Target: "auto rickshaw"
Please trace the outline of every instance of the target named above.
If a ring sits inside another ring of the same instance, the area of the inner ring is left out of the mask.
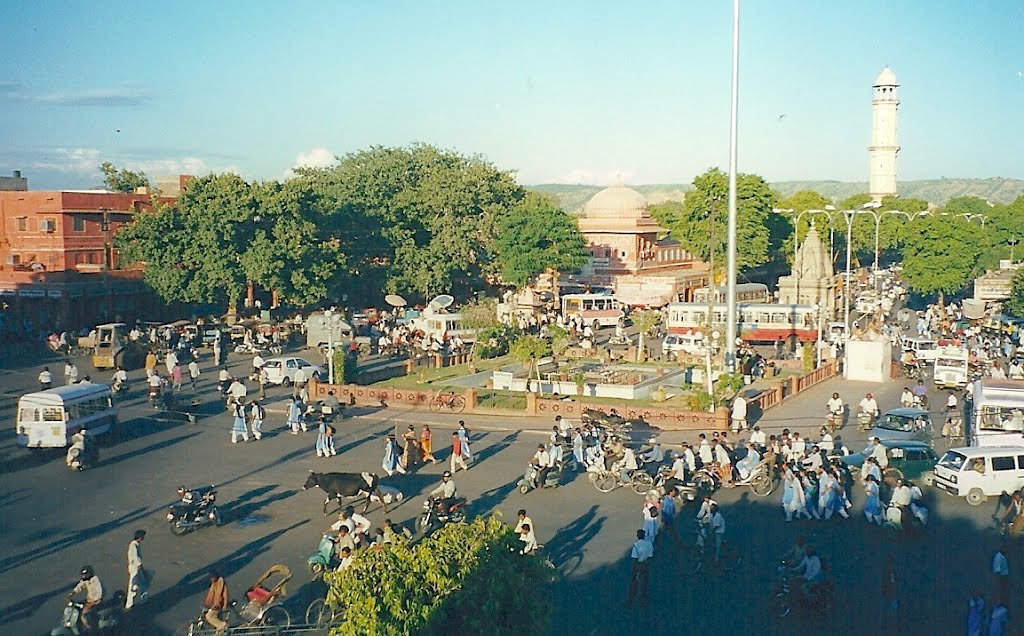
[[[109,369],[117,367],[127,370],[139,368],[143,365],[145,357],[145,351],[138,343],[132,342],[128,336],[129,329],[125,323],[111,323],[96,326],[93,344],[92,363],[96,369]]]

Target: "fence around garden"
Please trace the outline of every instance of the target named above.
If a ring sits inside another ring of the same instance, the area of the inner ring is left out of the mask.
[[[725,430],[728,426],[728,409],[720,407],[713,412],[695,411],[669,407],[606,403],[571,395],[560,399],[545,398],[535,393],[512,393],[483,389],[469,388],[459,392],[466,400],[464,412],[481,415],[550,416],[560,415],[577,420],[585,409],[608,411],[613,408],[628,419],[642,419],[664,430]],[[341,402],[354,406],[401,406],[413,408],[427,408],[437,395],[453,393],[425,388],[415,389],[354,385],[333,385],[311,381],[309,391],[311,400],[322,400],[330,390]],[[804,390],[836,375],[836,364],[829,362],[807,374],[781,379],[751,399],[763,412]]]

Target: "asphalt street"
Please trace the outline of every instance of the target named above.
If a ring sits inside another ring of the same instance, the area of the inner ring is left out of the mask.
[[[202,415],[195,424],[158,416],[145,400],[140,371],[132,372],[133,396],[121,411],[123,438],[101,448],[102,465],[81,473],[68,471],[62,454],[19,449],[10,433],[0,444],[0,634],[47,634],[59,619],[63,599],[84,563],[93,564],[109,591],[126,585],[125,549],[135,529],[149,531],[143,547],[144,565],[155,573],[149,601],[135,612],[133,633],[165,634],[192,618],[201,604],[209,568],[219,567],[236,598],[272,563],[285,563],[295,571],[288,608],[298,618],[311,598],[306,559],[331,521],[322,515],[322,495],[300,489],[309,471],[380,471],[383,437],[397,426],[430,422],[439,458],[447,461],[446,441],[459,418],[397,408],[358,411],[339,425],[338,457],[320,460],[314,453],[315,432],[292,436],[284,430],[284,389],[272,389],[264,440],[231,445],[229,418],[218,399],[208,356],[194,409]],[[537,536],[565,574],[549,596],[554,607],[550,634],[692,633],[755,634],[876,633],[883,629],[906,634],[962,633],[968,595],[974,587],[992,590],[988,565],[999,536],[986,526],[994,501],[977,508],[927,488],[934,523],[911,537],[868,526],[861,515],[862,491],[855,490],[852,520],[783,522],[779,490],[762,499],[743,487],[719,492],[731,539],[745,559],[734,574],[692,577],[682,568],[682,554],[693,542],[689,523],[680,524],[678,542],[667,540],[658,546],[647,609],[625,609],[629,547],[641,522],[641,497],[625,489],[602,495],[581,475],[560,489],[519,494],[515,485],[548,423],[531,418],[467,416],[476,460],[469,471],[454,477],[461,495],[469,497],[473,515],[498,510],[509,520],[524,506],[537,524]],[[792,615],[780,623],[770,621],[773,578],[778,557],[802,533],[816,543],[837,583],[837,606],[831,616]],[[895,406],[901,384],[863,385],[831,380],[765,413],[761,421],[766,428],[798,428],[807,434],[818,429],[826,398],[835,390],[854,403],[872,389],[884,410]],[[226,524],[176,538],[163,517],[179,485],[216,484]],[[368,515],[376,525],[386,517],[411,525],[426,492],[436,485],[445,463],[384,481],[402,490],[407,500],[386,514],[375,504]],[[895,553],[903,607],[902,624],[882,623],[879,585],[881,564],[886,553]],[[33,389],[40,364],[0,371],[0,393],[11,398]],[[865,438],[846,427],[847,445],[859,451]],[[1,414],[13,429],[13,399],[3,400]],[[667,445],[696,434],[676,432],[659,435]],[[229,362],[241,374],[249,358],[232,354]],[[1016,552],[1010,566],[1014,577],[1024,565]],[[1019,597],[1014,597],[1010,617],[1018,616]],[[108,374],[92,373],[95,381],[106,381]]]

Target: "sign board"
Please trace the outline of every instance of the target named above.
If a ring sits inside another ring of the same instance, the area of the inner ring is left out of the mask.
[[[47,291],[47,296],[50,298],[59,298],[63,296],[63,291],[58,289],[52,289]]]
[[[36,298],[41,297],[45,297],[45,290],[39,289],[19,289],[17,295],[21,297],[31,297]]]

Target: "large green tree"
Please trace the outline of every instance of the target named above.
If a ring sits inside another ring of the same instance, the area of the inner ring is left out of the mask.
[[[150,183],[144,172],[140,171],[137,172],[126,169],[119,169],[110,162],[105,162],[98,167],[104,176],[104,184],[110,191],[130,193],[141,187],[149,187]]]
[[[903,277],[914,290],[924,295],[938,294],[941,302],[946,294],[958,293],[979,271],[979,258],[984,250],[984,244],[977,240],[977,227],[952,217],[937,215],[930,215],[914,220],[913,233],[908,233],[903,248]]]
[[[724,267],[727,247],[728,195],[728,176],[716,167],[693,179],[694,190],[688,192],[681,209],[657,208],[657,218],[687,250],[706,261],[714,254],[716,270]],[[772,231],[772,212],[777,196],[760,176],[740,173],[737,180],[737,264],[740,270],[750,270],[766,263],[780,249],[782,237]]]
[[[520,288],[526,286],[531,280],[549,268],[560,271],[574,271],[587,263],[586,243],[574,220],[557,207],[549,197],[535,192],[528,192],[509,213],[501,215],[498,219],[498,231],[494,247],[496,262],[502,281]]]
[[[335,211],[352,223],[356,248],[353,269],[387,291],[425,298],[441,292],[463,293],[482,279],[482,274],[494,272],[493,251],[498,219],[516,206],[525,194],[510,172],[500,171],[480,156],[468,156],[427,145],[418,144],[405,148],[375,147],[347,155],[333,168],[300,171],[300,178],[315,181],[314,187],[331,198]]]
[[[170,301],[206,303],[225,303],[233,310],[244,291],[247,277],[242,264],[242,255],[253,237],[254,219],[259,213],[258,200],[253,186],[234,173],[202,177],[192,180],[173,206],[157,206],[152,213],[142,213],[115,237],[123,259],[131,263],[144,263],[146,281],[163,298]]]
[[[825,211],[826,206],[832,205],[832,201],[814,190],[803,190],[777,202],[777,208],[783,210],[792,210],[788,215],[788,220],[793,226],[783,241],[782,246],[787,258],[791,260],[794,252],[793,240],[802,242],[813,222],[819,228],[819,235],[823,234],[822,229],[827,226],[829,220],[826,214],[815,214],[807,212],[812,210]]]

